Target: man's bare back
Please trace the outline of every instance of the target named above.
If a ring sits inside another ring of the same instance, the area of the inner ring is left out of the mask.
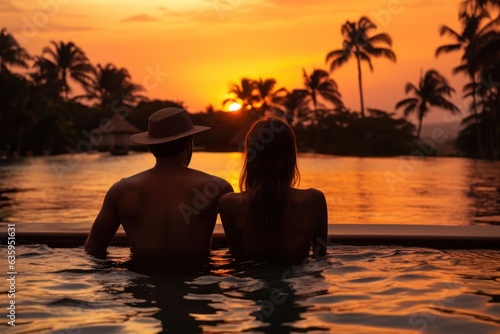
[[[133,256],[138,257],[164,256],[197,253],[210,250],[212,235],[217,216],[218,200],[224,194],[233,190],[228,182],[220,178],[187,167],[191,159],[193,140],[191,136],[167,144],[148,146],[156,158],[156,165],[150,169],[119,181],[112,186],[107,193],[102,207],[91,229],[85,248],[91,254],[102,255],[120,225],[122,225],[127,235]]]
[[[121,181],[122,193],[116,206],[118,215],[129,238],[132,249],[157,248],[180,249],[192,248],[197,249],[210,249],[211,236],[217,215],[217,204],[219,196],[231,189],[229,184],[220,178],[198,171],[187,168],[166,168],[162,170],[152,169]]]

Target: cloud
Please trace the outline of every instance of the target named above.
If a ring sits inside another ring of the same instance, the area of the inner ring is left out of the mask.
[[[157,7],[158,10],[165,13],[169,13],[173,12],[168,8],[163,6],[159,7]]]
[[[92,27],[86,26],[73,26],[67,25],[57,24],[53,24],[47,25],[47,28],[44,28],[43,31],[41,29],[41,32],[61,32],[61,31],[68,32],[79,32],[96,31],[97,29]]]
[[[121,20],[120,22],[149,22],[158,21],[158,19],[152,16],[145,14],[139,14],[137,15],[131,16]]]

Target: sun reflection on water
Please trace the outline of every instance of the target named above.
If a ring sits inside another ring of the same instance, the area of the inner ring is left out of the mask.
[[[323,191],[327,199],[330,223],[363,224],[422,224],[445,225],[500,224],[500,162],[478,161],[456,158],[429,158],[409,166],[406,157],[394,158],[359,158],[337,157],[308,154],[301,154],[298,161],[301,177],[300,188],[314,187]],[[19,162],[0,165],[0,220],[18,222],[43,222],[71,224],[81,224],[87,228],[97,214],[107,189],[118,180],[153,166],[154,158],[148,153],[134,153],[119,157],[100,154],[28,158]],[[242,153],[219,153],[195,152],[190,167],[202,170],[228,180],[235,190],[239,190],[238,184],[243,158]]]

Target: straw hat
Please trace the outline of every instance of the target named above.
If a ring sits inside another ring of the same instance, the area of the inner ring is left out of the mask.
[[[135,134],[130,136],[131,141],[138,144],[151,145],[165,143],[201,132],[210,129],[210,127],[200,126],[193,125],[190,117],[186,110],[179,108],[172,107],[166,108],[157,111],[150,116],[148,122],[148,131]]]

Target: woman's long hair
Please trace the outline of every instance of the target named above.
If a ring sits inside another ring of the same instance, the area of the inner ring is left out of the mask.
[[[284,211],[290,188],[296,184],[300,177],[297,165],[297,154],[295,136],[289,125],[283,120],[273,117],[255,122],[247,134],[245,141],[245,160],[240,179],[240,189],[246,192],[245,200],[248,201],[248,220],[253,236],[260,236],[262,244],[267,244],[275,235],[277,230],[283,221]]]

